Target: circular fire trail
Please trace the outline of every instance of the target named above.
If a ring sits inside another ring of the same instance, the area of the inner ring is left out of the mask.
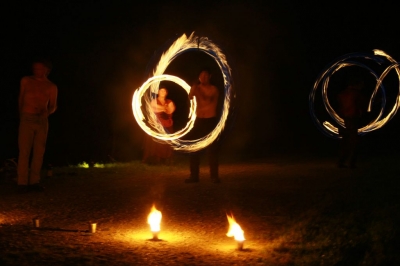
[[[323,102],[325,109],[329,115],[339,126],[344,127],[344,120],[336,112],[332,107],[328,98],[328,87],[331,76],[344,67],[354,66],[366,69],[376,80],[376,85],[371,96],[369,101],[368,112],[371,111],[372,104],[376,97],[378,90],[381,90],[382,96],[380,110],[377,116],[371,120],[368,124],[363,127],[358,129],[358,134],[362,135],[380,128],[393,118],[399,108],[400,98],[400,72],[399,63],[386,53],[380,50],[373,50],[373,54],[365,53],[353,53],[342,56],[338,60],[327,67],[323,70],[317,79],[309,95],[309,110],[314,122],[321,131],[326,135],[333,138],[340,138],[339,133],[339,129],[329,122],[327,121],[321,122],[317,117],[315,113],[314,104],[316,92],[321,89]],[[399,83],[398,91],[395,102],[393,106],[386,115],[384,115],[386,106],[386,91],[383,85],[383,80],[393,68],[396,72]],[[369,62],[373,62],[380,65],[386,64],[387,66],[379,76],[371,67],[364,63],[357,61],[357,59],[365,59]]]
[[[160,142],[167,143],[177,150],[189,152],[193,152],[203,149],[216,140],[224,128],[228,116],[232,94],[232,83],[231,70],[227,62],[226,57],[219,47],[206,37],[196,37],[193,33],[188,37],[184,34],[173,43],[162,55],[157,65],[153,71],[153,76],[146,81],[141,87],[135,90],[132,101],[132,107],[134,116],[137,122],[144,132]],[[189,120],[184,128],[172,134],[167,134],[150,108],[152,93],[157,94],[160,82],[166,80],[174,82],[181,86],[188,94],[190,90],[190,86],[183,80],[175,76],[164,74],[165,70],[172,61],[180,55],[191,50],[201,51],[211,56],[218,65],[222,73],[224,84],[224,101],[222,113],[219,121],[214,130],[202,138],[194,140],[186,140],[180,139],[192,129],[196,118],[196,103],[195,98],[190,101]],[[145,108],[142,109],[142,99],[144,95]],[[149,110],[144,115],[143,110]],[[150,87],[149,93],[145,95]]]
[[[186,134],[193,127],[194,121],[196,117],[195,113],[196,103],[195,101],[191,101],[190,111],[189,116],[190,119],[186,126],[181,130],[177,132],[170,134],[166,134],[164,129],[155,116],[153,112],[148,113],[153,118],[148,121],[150,125],[158,130],[158,132],[153,131],[152,128],[146,125],[144,115],[140,107],[136,103],[141,103],[141,99],[149,86],[164,80],[172,81],[176,83],[186,90],[188,94],[190,90],[190,86],[183,80],[175,76],[163,74],[163,75],[154,76],[148,79],[134,94],[132,104],[134,115],[140,127],[149,135],[161,140],[168,140],[172,141]],[[150,104],[147,101],[146,104]]]

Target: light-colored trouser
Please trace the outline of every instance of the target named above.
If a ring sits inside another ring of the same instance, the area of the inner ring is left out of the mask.
[[[18,175],[18,185],[38,184],[40,180],[40,173],[42,165],[48,130],[48,121],[47,117],[31,114],[21,114],[20,119],[18,143],[19,145],[19,153],[17,173]],[[32,149],[33,147],[33,151],[30,171],[30,175],[28,175],[29,171],[29,160]]]

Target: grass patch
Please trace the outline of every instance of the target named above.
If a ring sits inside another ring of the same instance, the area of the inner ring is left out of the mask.
[[[286,260],[287,265],[400,265],[400,235],[399,231],[400,219],[399,209],[400,201],[397,195],[399,188],[399,182],[395,176],[378,179],[372,174],[363,176],[362,182],[357,178],[346,182],[347,187],[342,184],[328,190],[317,204],[295,219],[279,239],[275,239],[275,247],[271,248],[275,257],[291,257]]]

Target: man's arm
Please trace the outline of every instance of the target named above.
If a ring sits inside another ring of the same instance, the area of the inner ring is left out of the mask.
[[[49,115],[55,112],[57,108],[57,98],[58,90],[57,86],[54,85],[50,92],[50,97],[48,107],[48,113]]]
[[[166,107],[166,111],[164,111],[168,114],[172,114],[175,110],[175,108],[176,108],[174,103],[172,102],[174,101],[170,101],[168,105]]]
[[[26,78],[22,78],[20,84],[20,90],[18,102],[19,112],[21,113],[23,106],[25,90],[26,82]]]
[[[190,100],[192,100],[196,93],[198,85],[198,83],[196,83],[192,85],[188,96]]]
[[[151,105],[153,112],[166,112],[166,105],[158,105],[157,103],[157,99],[154,99],[151,101]]]

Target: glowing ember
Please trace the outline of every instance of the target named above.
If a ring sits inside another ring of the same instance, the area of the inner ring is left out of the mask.
[[[78,164],[78,167],[81,168],[89,168],[89,164],[85,162],[81,163],[83,164]]]
[[[375,118],[374,118],[365,126],[358,129],[358,133],[361,135],[378,129],[384,126],[388,121],[392,119],[397,112],[400,106],[400,70],[399,63],[383,51],[379,50],[373,50],[373,54],[357,53],[348,54],[341,57],[334,63],[326,68],[321,74],[316,81],[313,88],[310,93],[309,98],[309,102],[310,112],[313,119],[317,126],[321,129],[323,133],[330,137],[339,138],[338,128],[327,121],[321,123],[316,116],[314,108],[314,103],[316,92],[320,87],[321,83],[322,97],[325,109],[333,120],[342,127],[344,127],[344,120],[335,111],[330,104],[328,97],[328,86],[331,76],[339,70],[345,67],[354,66],[360,67],[365,69],[376,79],[376,86],[370,98],[368,111],[371,112],[372,101],[373,103],[379,89],[382,93],[381,105],[380,110]],[[382,82],[391,70],[395,70],[399,82],[399,86],[397,89],[397,95],[392,108],[386,112],[384,112],[386,107],[386,92]],[[379,76],[374,70],[375,68],[371,67],[364,63],[356,61],[356,59],[363,59],[369,62],[374,62],[380,65],[386,64],[386,68],[383,71]]]
[[[150,213],[148,216],[148,217],[147,221],[150,226],[152,232],[154,233],[158,233],[160,230],[160,226],[162,215],[162,213],[154,207],[156,206],[154,205],[153,205]]]
[[[227,235],[228,237],[232,237],[233,236],[236,241],[238,241],[242,242],[245,240],[244,236],[244,232],[241,228],[240,226],[235,220],[232,213],[230,217],[227,213],[227,217],[229,224],[229,229]]]
[[[96,163],[94,165],[95,168],[105,168],[105,165],[104,164]]]
[[[85,161],[82,163],[77,165],[78,168],[90,168],[90,165],[86,162]],[[93,166],[93,167],[98,168],[105,168],[105,165],[103,164],[98,163],[94,163]]]
[[[206,147],[216,140],[223,129],[228,116],[231,98],[233,94],[231,85],[232,81],[230,68],[224,55],[219,47],[206,37],[195,37],[193,33],[188,37],[184,34],[171,45],[168,50],[164,52],[153,72],[153,77],[149,78],[140,88],[135,91],[132,101],[132,107],[135,118],[141,128],[149,135],[155,138],[157,141],[167,143],[172,146],[175,150],[188,151],[197,151]],[[165,75],[164,72],[170,63],[181,54],[191,50],[200,51],[205,53],[213,58],[220,68],[223,77],[225,93],[223,109],[220,120],[215,129],[206,136],[200,139],[194,140],[182,140],[181,137],[188,133],[192,128],[196,117],[195,113],[196,107],[196,101],[190,101],[189,120],[185,128],[173,134],[167,134],[157,119],[154,113],[150,111],[151,96],[145,97],[146,112],[145,116],[141,107],[141,102],[145,91],[149,90],[149,95],[153,94],[157,94],[159,83],[163,80],[167,80],[175,82],[189,92],[190,86],[180,78],[169,75]],[[145,124],[145,117],[150,127]]]

